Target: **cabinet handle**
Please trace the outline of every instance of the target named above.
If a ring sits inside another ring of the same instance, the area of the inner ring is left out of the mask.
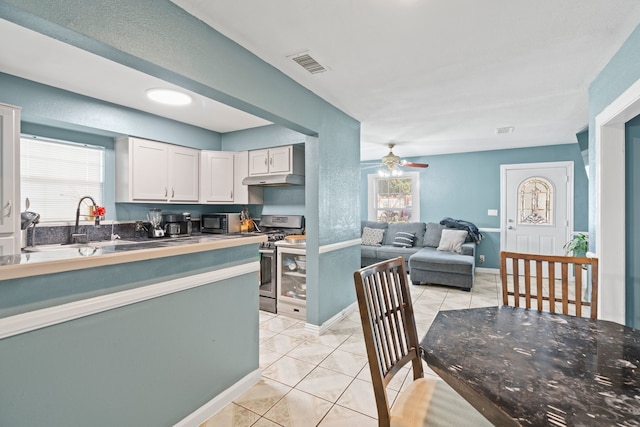
[[[167,197],[168,193],[168,189],[169,188],[165,187],[165,192],[164,197]]]
[[[174,198],[175,196],[175,192],[173,186],[172,189],[172,193],[171,197]]]
[[[266,157],[264,162],[265,166],[269,165],[268,164],[268,161]]]
[[[273,165],[273,157],[270,157],[269,160],[269,164],[272,165]]]
[[[233,199],[233,191],[231,191],[230,194],[230,198]]]
[[[8,200],[6,204],[5,209],[9,209],[8,210],[7,214],[5,214],[5,217],[11,217],[12,211],[12,204],[11,200]]]

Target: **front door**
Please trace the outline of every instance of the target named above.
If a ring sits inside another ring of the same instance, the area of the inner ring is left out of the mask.
[[[501,199],[502,207],[501,230],[501,250],[517,252],[550,255],[565,255],[563,246],[569,239],[573,224],[573,162],[553,162],[551,163],[538,163],[501,166]]]

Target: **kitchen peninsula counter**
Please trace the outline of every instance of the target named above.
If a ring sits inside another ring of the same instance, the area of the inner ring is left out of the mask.
[[[259,380],[259,271],[258,246],[267,236],[245,234],[241,235],[203,235],[171,239],[151,239],[141,242],[93,242],[88,245],[42,248],[11,257],[2,257],[0,269],[0,377],[4,386],[0,393],[0,414],[4,425],[80,425],[78,411],[83,410],[87,420],[102,413],[106,402],[118,411],[111,411],[109,425],[142,425],[145,420],[131,418],[130,414],[141,406],[156,410],[158,401],[165,402],[158,411],[174,405],[173,414],[163,413],[163,424],[172,425],[208,410],[209,402],[223,402],[249,388]]]
[[[187,237],[148,239],[133,241],[122,241],[90,242],[86,244],[72,245],[49,245],[25,249],[21,254],[0,256],[0,280],[14,279],[105,266],[208,251],[260,243],[266,241],[266,235],[251,233],[239,233],[224,235],[208,235],[200,234]]]

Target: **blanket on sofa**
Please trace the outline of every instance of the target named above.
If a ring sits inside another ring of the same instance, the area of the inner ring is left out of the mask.
[[[440,224],[448,228],[452,228],[462,230],[466,230],[469,234],[469,235],[476,244],[480,243],[480,242],[484,236],[480,233],[477,227],[473,223],[466,221],[462,220],[458,220],[448,217],[444,217],[440,222]]]

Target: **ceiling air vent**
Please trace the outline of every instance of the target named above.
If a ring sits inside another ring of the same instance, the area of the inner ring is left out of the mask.
[[[514,129],[513,125],[509,127],[504,127],[496,128],[495,133],[498,134],[506,134],[513,133]]]
[[[315,60],[311,55],[307,53],[303,53],[295,56],[292,56],[291,59],[296,62],[306,70],[312,74],[322,73],[328,70]]]

